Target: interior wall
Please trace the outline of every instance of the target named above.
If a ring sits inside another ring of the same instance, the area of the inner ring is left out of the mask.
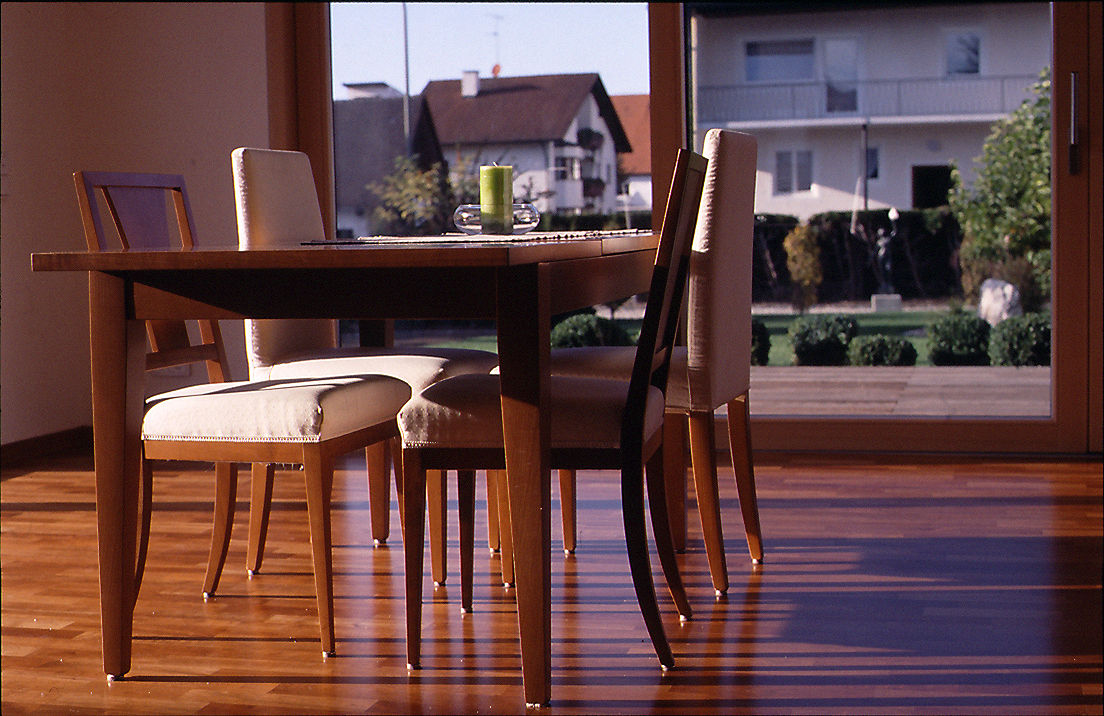
[[[30,253],[84,249],[84,239],[71,175],[76,169],[176,173],[186,176],[198,245],[234,245],[237,240],[230,153],[237,146],[268,146],[268,122],[264,3],[3,3],[1,72],[2,150],[0,197],[0,443],[8,443],[91,424],[86,276],[78,274],[30,273]],[[224,322],[223,329],[235,379],[246,376],[241,322]],[[150,391],[201,380],[202,368],[189,377],[150,375]]]

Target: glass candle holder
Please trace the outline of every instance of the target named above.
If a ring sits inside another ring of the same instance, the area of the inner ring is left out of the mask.
[[[457,229],[466,234],[482,234],[497,233],[483,230],[481,205],[473,204],[459,206],[454,212],[453,221]],[[511,233],[515,235],[523,234],[535,228],[539,224],[540,213],[532,203],[514,203],[512,207]]]

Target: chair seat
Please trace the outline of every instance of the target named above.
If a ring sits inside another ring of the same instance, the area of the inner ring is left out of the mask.
[[[359,375],[297,380],[244,381],[195,385],[149,397],[141,435],[144,440],[313,443],[327,440],[392,419],[402,406],[414,394],[408,382],[388,375]]]
[[[461,375],[435,383],[410,400],[399,413],[398,422],[404,447],[503,448],[499,379],[497,375]],[[620,444],[622,415],[629,383],[624,381],[552,376],[551,387],[551,447],[616,449]],[[651,435],[663,426],[663,393],[652,387],[648,396],[645,419],[645,435]]]
[[[569,376],[629,381],[636,354],[635,346],[589,346],[587,347],[558,348],[551,351],[551,373],[555,376]],[[666,400],[668,408],[674,410],[688,410],[690,406],[687,376],[687,351],[685,347],[675,347],[670,364]]]
[[[497,355],[487,351],[465,349],[427,348],[363,348],[319,349],[288,356],[272,366],[253,366],[252,379],[283,379],[368,374],[389,375],[406,381],[415,393],[440,379],[468,373],[489,373],[497,364]]]

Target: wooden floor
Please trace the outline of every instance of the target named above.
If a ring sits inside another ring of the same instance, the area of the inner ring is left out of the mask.
[[[578,553],[553,558],[553,702],[543,713],[893,713],[1102,713],[1102,462],[765,455],[756,460],[767,562],[753,571],[746,554],[730,470],[721,475],[732,589],[716,600],[694,522],[689,551],[681,558],[696,616],[681,626],[668,599],[662,602],[678,666],[663,674],[647,639],[628,577],[614,472],[581,473]],[[362,466],[350,460],[336,478],[334,525],[338,656],[325,661],[320,656],[301,481],[295,472],[278,477],[270,543],[261,575],[248,579],[243,570],[247,480],[240,486],[238,531],[219,596],[205,603],[200,595],[209,531],[211,475],[202,469],[158,471],[150,563],[136,609],[133,669],[127,680],[106,684],[100,656],[92,460],[76,456],[2,474],[2,709],[5,714],[29,712],[122,713],[515,713],[523,711],[516,623],[511,594],[498,583],[498,557],[478,550],[475,614],[460,614],[455,536],[451,541],[452,577],[444,588],[427,587],[422,671],[410,674],[405,667],[401,578],[402,551],[397,532],[385,547],[372,547]],[[480,484],[479,545],[485,534]]]

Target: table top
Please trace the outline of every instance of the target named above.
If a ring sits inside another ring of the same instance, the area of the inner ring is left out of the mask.
[[[599,256],[656,248],[659,237],[649,230],[624,230],[619,231],[562,232],[536,232],[515,236],[491,236],[452,234],[432,237],[369,237],[321,242],[304,242],[302,246],[244,251],[233,245],[198,247],[191,249],[80,251],[32,253],[33,271],[136,271],[234,269],[353,268],[441,266],[507,266]]]

